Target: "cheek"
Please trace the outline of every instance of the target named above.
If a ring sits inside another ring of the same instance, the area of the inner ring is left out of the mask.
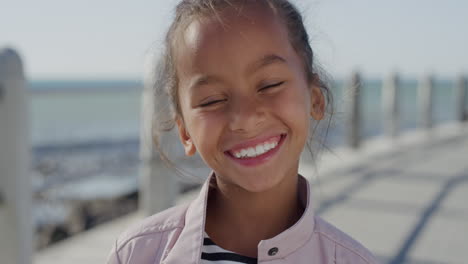
[[[303,123],[308,122],[310,113],[310,104],[308,91],[301,87],[288,87],[281,95],[277,97],[272,100],[273,105],[271,107],[277,111],[280,111],[281,114],[290,121],[295,122],[299,122]]]
[[[216,140],[212,140],[218,137],[221,133],[225,119],[222,115],[218,115],[211,113],[195,114],[190,116],[190,120],[188,123],[188,127],[192,137],[192,139],[198,149],[201,151],[206,148],[210,148],[216,144]]]

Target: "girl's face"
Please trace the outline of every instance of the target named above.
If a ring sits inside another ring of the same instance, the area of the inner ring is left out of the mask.
[[[206,18],[194,21],[186,29],[176,43],[176,63],[179,82],[179,97],[182,115],[177,121],[180,137],[187,155],[193,155],[197,150],[208,166],[216,173],[218,182],[253,192],[265,191],[297,175],[299,158],[307,139],[310,115],[318,120],[323,118],[324,98],[319,88],[308,83],[302,61],[290,43],[287,30],[280,19],[271,11],[259,6],[249,6],[240,12],[229,9],[219,13],[222,23],[216,18]]]

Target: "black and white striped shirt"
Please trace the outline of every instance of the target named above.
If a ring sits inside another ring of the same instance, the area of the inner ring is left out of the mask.
[[[214,264],[212,263],[221,264],[233,264],[238,263],[257,264],[257,259],[240,255],[231,251],[226,250],[220,247],[213,242],[208,236],[205,231],[204,237],[204,241],[202,250],[201,263],[204,264]]]

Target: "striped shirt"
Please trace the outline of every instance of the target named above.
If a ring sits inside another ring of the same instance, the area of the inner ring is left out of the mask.
[[[214,264],[212,263],[221,264],[234,264],[238,263],[257,264],[257,259],[240,255],[231,251],[226,250],[220,247],[213,242],[208,236],[205,231],[204,237],[204,241],[202,251],[201,264]]]

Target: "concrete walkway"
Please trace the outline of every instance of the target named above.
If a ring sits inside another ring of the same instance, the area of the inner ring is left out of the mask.
[[[396,141],[380,138],[367,141],[361,150],[336,149],[334,154],[325,154],[319,162],[320,166],[317,171],[308,161],[301,165],[300,173],[312,180],[317,213],[365,245],[384,263],[467,263],[468,253],[468,126],[454,125],[446,125],[429,132],[417,131],[405,134]],[[137,214],[133,214],[79,235],[37,253],[34,260],[39,264],[70,263],[104,263],[108,252],[115,238],[125,227],[142,217]],[[179,198],[179,202],[186,201],[197,193],[191,193]]]
[[[439,133],[430,134],[414,133],[404,147],[395,147],[390,151],[384,150],[387,143],[381,142],[381,150],[376,152],[368,151],[360,154],[354,165],[339,169],[331,170],[321,175],[315,185],[315,193],[317,200],[317,213],[364,244],[385,263],[468,263],[468,134],[466,128],[447,127]],[[456,135],[457,130],[462,133]]]

